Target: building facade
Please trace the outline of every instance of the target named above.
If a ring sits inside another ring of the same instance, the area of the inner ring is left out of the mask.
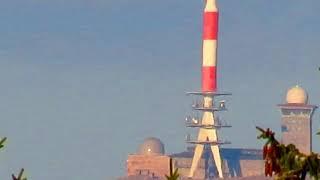
[[[302,87],[296,86],[288,90],[286,99],[287,103],[278,105],[280,109],[281,115],[281,127],[282,135],[281,142],[286,145],[290,144],[294,144],[301,152],[306,154],[310,154],[312,150],[312,119],[313,113],[316,107],[317,106],[308,104],[308,96],[306,91]]]

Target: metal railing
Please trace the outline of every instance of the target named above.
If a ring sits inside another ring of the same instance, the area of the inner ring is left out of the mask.
[[[225,101],[223,100],[224,101],[220,101],[219,100],[218,105],[214,104],[212,104],[205,106],[204,101],[202,100],[197,100],[192,103],[192,107],[194,110],[211,111],[227,111],[226,104],[225,106]]]
[[[204,124],[200,118],[196,117],[187,116],[186,119],[186,123],[185,121],[186,127],[196,127],[210,129],[215,129],[227,127],[233,127],[225,121],[221,121],[221,119],[217,116],[215,119],[215,123],[213,124]]]

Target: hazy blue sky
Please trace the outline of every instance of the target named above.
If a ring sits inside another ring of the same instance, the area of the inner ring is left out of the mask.
[[[8,179],[11,172],[18,172],[20,167],[24,167],[30,179],[64,180],[111,179],[124,174],[127,155],[134,152],[146,136],[155,136],[164,141],[168,153],[179,152],[185,150],[184,138],[187,130],[184,126],[184,118],[190,111],[191,98],[184,95],[186,91],[198,90],[200,86],[201,30],[203,1],[167,0],[157,1],[141,0],[1,0],[0,12],[0,115],[1,119],[0,136],[7,136],[9,141],[4,151],[0,153],[0,179]],[[299,84],[309,92],[310,104],[320,104],[320,72],[316,71],[320,63],[320,0],[237,0],[220,0],[219,79],[219,89],[234,93],[228,102],[230,111],[223,116],[233,124],[232,129],[223,131],[223,136],[234,143],[227,147],[259,147],[254,126],[258,125],[280,131],[280,114],[276,105],[283,102],[286,91],[289,87]],[[319,128],[319,112],[314,114],[314,131]],[[320,151],[319,137],[314,136],[314,150]]]

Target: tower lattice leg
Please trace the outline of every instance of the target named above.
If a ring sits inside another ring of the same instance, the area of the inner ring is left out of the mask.
[[[201,128],[199,131],[198,137],[198,141],[218,141],[217,133],[217,129],[207,129]],[[189,177],[193,177],[194,173],[198,166],[200,160],[203,153],[204,145],[200,144],[196,144],[195,150],[191,168],[190,170]],[[219,146],[217,145],[213,145],[212,144],[211,149],[214,159],[215,164],[220,178],[223,178],[222,165],[222,159],[220,153]],[[215,120],[214,121],[214,116],[212,112],[205,112],[203,115],[202,123],[205,124],[214,124]],[[208,103],[212,103],[212,99],[206,99],[205,97],[205,102]]]
[[[194,173],[198,165],[199,161],[201,158],[203,152],[204,146],[205,145],[199,145],[201,144],[197,145],[196,145],[193,159],[192,164],[189,175],[189,177],[193,177],[194,175]]]

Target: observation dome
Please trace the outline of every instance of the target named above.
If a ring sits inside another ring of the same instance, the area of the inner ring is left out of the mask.
[[[152,137],[148,137],[150,138],[146,138],[143,143],[139,146],[138,153],[138,154],[143,155],[163,155],[165,154],[165,150],[164,145],[161,141],[160,139]]]
[[[298,86],[293,87],[288,90],[286,98],[287,102],[287,103],[292,104],[306,104],[308,99],[308,96],[306,91],[302,88],[297,85]]]

